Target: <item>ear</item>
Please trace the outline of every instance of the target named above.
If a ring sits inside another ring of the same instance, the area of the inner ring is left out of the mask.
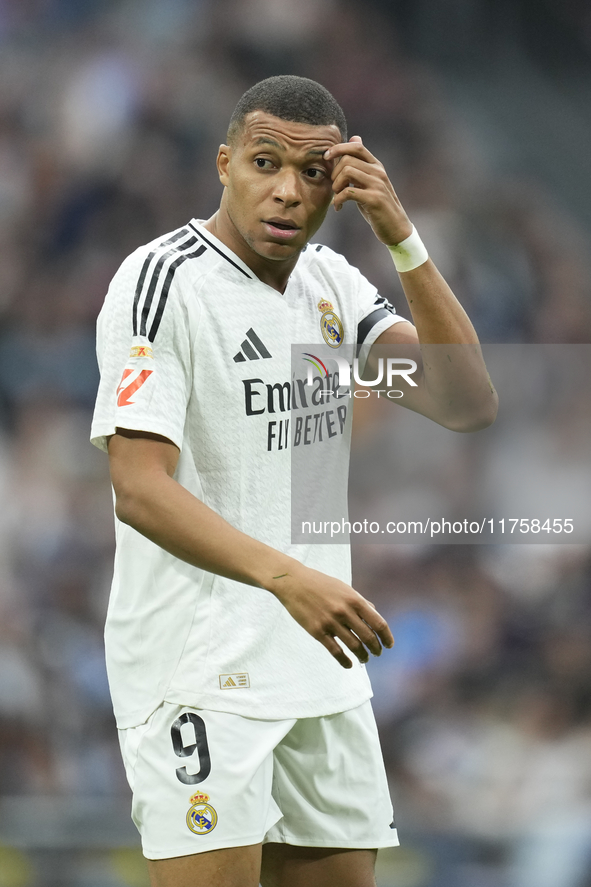
[[[229,168],[232,151],[231,147],[223,144],[219,146],[219,148],[216,163],[220,182],[226,187],[229,183]]]

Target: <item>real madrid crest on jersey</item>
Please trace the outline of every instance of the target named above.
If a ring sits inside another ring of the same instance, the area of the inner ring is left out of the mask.
[[[187,825],[192,832],[199,835],[207,834],[214,829],[218,818],[215,809],[208,803],[209,797],[206,793],[198,792],[190,798],[191,806],[187,814],[186,819]]]
[[[335,312],[332,304],[326,300],[321,300],[318,304],[318,310],[322,312],[320,320],[321,331],[325,341],[330,347],[337,348],[342,344],[344,336],[344,330],[341,320]]]

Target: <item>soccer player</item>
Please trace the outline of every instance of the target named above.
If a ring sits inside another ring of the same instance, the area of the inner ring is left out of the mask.
[[[133,811],[154,887],[257,887],[372,887],[376,848],[398,844],[363,663],[394,643],[388,625],[368,600],[351,587],[348,545],[290,543],[290,452],[295,446],[328,447],[348,440],[351,412],[342,404],[326,417],[325,436],[291,437],[297,416],[311,416],[304,386],[292,380],[291,343],[327,343],[336,352],[344,344],[464,343],[459,364],[436,354],[422,366],[404,404],[456,430],[475,430],[492,422],[497,407],[470,321],[433,264],[400,203],[384,169],[356,135],[347,141],[344,113],[327,90],[305,77],[279,76],[258,83],[239,100],[216,161],[223,190],[219,211],[207,221],[195,220],[135,251],[115,274],[98,322],[98,346],[101,380],[92,430],[93,443],[108,451],[115,495],[117,552],[106,630],[108,671],[125,765],[133,793]],[[325,246],[309,244],[332,203],[337,211],[348,201],[355,202],[379,240],[392,249],[415,325],[401,319],[358,270]]]

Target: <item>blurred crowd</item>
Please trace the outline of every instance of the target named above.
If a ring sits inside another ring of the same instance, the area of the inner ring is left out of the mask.
[[[236,100],[253,82],[276,73],[299,73],[325,83],[345,109],[350,127],[385,164],[400,196],[438,265],[467,309],[483,342],[584,344],[591,342],[591,277],[589,237],[539,182],[499,178],[488,165],[487,152],[449,104],[435,71],[408,56],[385,4],[328,0],[0,0],[0,502],[0,864],[3,797],[128,796],[112,717],[103,657],[102,632],[114,550],[112,504],[105,456],[88,445],[89,423],[98,379],[93,329],[109,280],[125,256],[137,246],[196,217],[205,219],[215,211],[220,194],[214,159]],[[388,615],[398,641],[395,653],[374,666],[377,710],[408,862],[384,887],[586,887],[591,876],[591,550],[584,546],[371,546],[356,546],[356,581]],[[352,205],[336,219],[331,212],[318,238],[345,255],[406,313],[390,260]],[[96,872],[55,881],[55,887],[104,887],[136,882]],[[358,433],[384,435],[384,419],[364,410],[357,419]],[[54,887],[38,867],[20,879],[1,883]],[[455,471],[474,471],[476,456]]]

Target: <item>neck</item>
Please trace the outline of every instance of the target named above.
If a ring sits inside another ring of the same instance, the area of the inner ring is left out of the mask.
[[[269,260],[255,252],[241,235],[227,213],[222,203],[219,210],[209,219],[204,223],[204,227],[228,247],[250,268],[260,281],[281,293],[285,291],[289,278],[299,258],[299,254],[284,260]]]

